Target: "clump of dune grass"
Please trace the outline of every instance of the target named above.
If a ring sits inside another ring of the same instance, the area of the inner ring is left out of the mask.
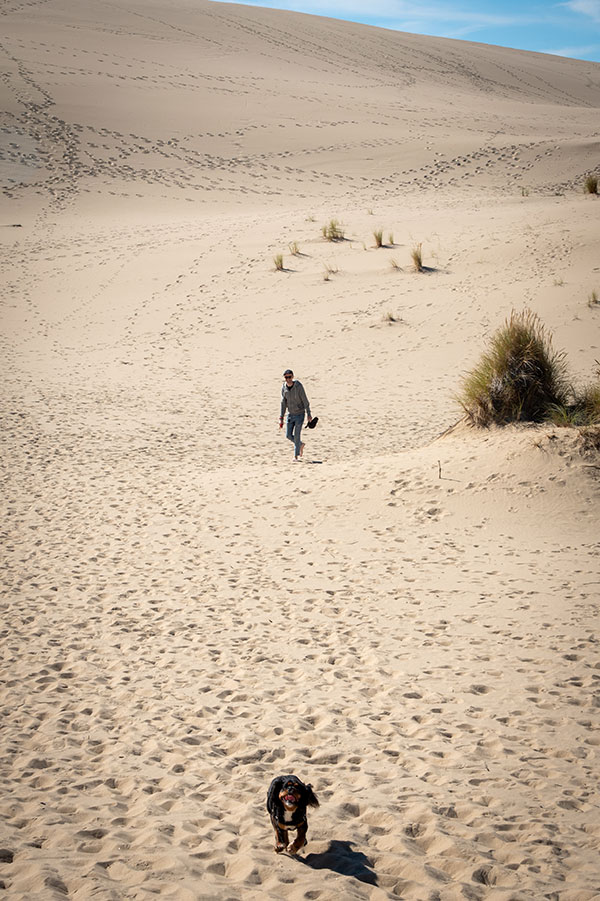
[[[289,250],[292,255],[296,256],[300,254],[300,250],[298,245],[296,241],[292,241],[288,246],[289,246]]]
[[[331,264],[325,264],[324,268],[323,279],[325,281],[330,281],[331,276],[338,273],[338,268],[330,265]]]
[[[585,425],[585,421],[581,417],[578,411],[570,405],[564,404],[556,404],[550,406],[547,413],[547,421],[558,427],[576,427]]]
[[[394,245],[394,237],[393,233],[389,233],[388,238],[388,243],[390,247],[393,247]]]
[[[577,391],[573,391],[573,395],[569,402],[551,405],[548,411],[547,419],[555,425],[560,426],[572,426],[581,428],[591,426],[600,425],[600,381],[585,386]]]
[[[392,258],[390,261],[391,268],[397,271],[401,271],[401,267],[400,266],[395,258]]]
[[[274,256],[274,261],[276,271],[283,271],[284,267],[283,262],[283,254],[279,253]]]
[[[598,176],[593,174],[589,174],[585,179],[584,184],[584,193],[596,195],[598,194]]]
[[[373,232],[374,239],[377,248],[381,248],[383,245],[383,229],[378,229]]]
[[[600,426],[584,427],[579,430],[579,434],[581,439],[581,453],[585,456],[589,454],[595,456],[600,452]]]
[[[597,293],[594,289],[589,296],[588,301],[588,307],[593,308],[600,304]]]
[[[411,252],[411,257],[415,271],[419,272],[423,272],[422,247],[422,243],[417,244]]]
[[[576,396],[576,401],[585,416],[587,425],[593,425],[600,424],[600,378],[599,380],[584,387]]]
[[[328,223],[322,226],[322,234],[325,239],[329,241],[339,241],[344,239],[344,231],[339,221],[335,219],[331,219]]]
[[[382,318],[385,323],[391,324],[395,323],[399,320],[398,319],[391,311],[388,311],[384,313]]]
[[[514,312],[490,339],[488,348],[474,369],[463,378],[462,390],[457,399],[472,424],[482,427],[521,421],[541,422],[545,420],[553,407],[565,407],[568,402],[569,388],[567,380],[565,354],[554,350],[551,338],[537,316],[530,309],[519,313]]]

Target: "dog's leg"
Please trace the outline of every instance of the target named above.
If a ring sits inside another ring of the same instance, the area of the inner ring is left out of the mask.
[[[274,850],[278,853],[280,853],[288,848],[288,832],[284,829],[272,818],[272,822],[275,834],[275,838],[276,842]]]
[[[307,824],[305,823],[298,827],[297,832],[297,836],[295,840],[288,850],[290,855],[294,855],[306,844]]]

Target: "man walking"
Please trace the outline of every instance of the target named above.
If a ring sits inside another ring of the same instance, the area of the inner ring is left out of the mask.
[[[305,444],[301,441],[301,433],[306,410],[307,420],[310,424],[312,418],[310,410],[310,405],[304,389],[300,381],[294,379],[293,371],[289,369],[284,372],[284,383],[282,387],[281,408],[279,423],[279,428],[283,427],[284,414],[287,408],[287,439],[293,442],[295,451],[294,462],[299,462],[302,456]]]

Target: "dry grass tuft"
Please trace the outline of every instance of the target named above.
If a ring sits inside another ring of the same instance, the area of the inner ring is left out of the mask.
[[[329,223],[322,226],[322,234],[325,239],[329,241],[338,241],[343,240],[345,235],[342,227],[338,220],[332,218]]]
[[[278,271],[283,271],[284,267],[283,262],[283,255],[281,253],[274,255],[274,259],[275,269]]]
[[[518,421],[545,421],[553,407],[567,406],[569,389],[567,381],[565,354],[554,351],[550,337],[535,314],[528,310],[521,313],[513,312],[508,320],[491,338],[488,348],[475,368],[464,378],[461,392],[457,399],[473,425],[484,427]]]
[[[598,195],[598,176],[593,174],[589,174],[585,179],[584,184],[584,192],[589,194]]]
[[[423,272],[422,247],[422,243],[417,244],[411,252],[411,257],[415,271],[419,272]]]
[[[592,427],[594,426],[581,428],[579,433],[581,438],[581,453],[585,456],[591,456],[596,457],[600,452],[600,427]]]
[[[549,421],[558,426],[588,427],[600,424],[600,381],[584,386],[580,391],[574,391],[570,402],[562,404],[551,405],[547,417]]]

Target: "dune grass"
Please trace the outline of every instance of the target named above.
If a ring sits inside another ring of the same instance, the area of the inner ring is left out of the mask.
[[[581,450],[584,455],[589,454],[595,456],[600,453],[600,426],[592,426],[588,427],[579,428],[579,434],[582,440],[582,445]]]
[[[488,348],[476,366],[463,380],[462,389],[457,399],[473,425],[484,427],[521,421],[543,422],[553,408],[568,407],[569,391],[564,353],[553,350],[551,338],[537,316],[532,311],[526,310],[520,313],[513,312],[500,329],[490,339]]]
[[[589,194],[598,195],[598,176],[593,174],[589,174],[585,179],[584,184],[584,192]]]
[[[284,267],[283,262],[283,254],[279,253],[274,256],[274,262],[276,271],[283,271]]]
[[[411,257],[415,271],[419,272],[423,271],[422,244],[420,243],[415,246],[411,252]]]
[[[572,390],[572,395],[568,402],[563,404],[553,404],[549,409],[547,419],[555,425],[561,426],[588,427],[600,425],[600,370],[597,374],[598,378],[596,382],[588,384],[579,390]]]
[[[394,247],[394,238],[393,233],[389,233],[388,238],[388,242],[386,246],[383,235],[383,228],[378,229],[374,230],[373,235],[375,240],[375,244],[376,248],[382,248],[387,246]]]
[[[343,240],[345,236],[344,231],[339,221],[335,219],[331,219],[328,223],[322,226],[322,234],[325,239],[329,241],[339,241]]]

